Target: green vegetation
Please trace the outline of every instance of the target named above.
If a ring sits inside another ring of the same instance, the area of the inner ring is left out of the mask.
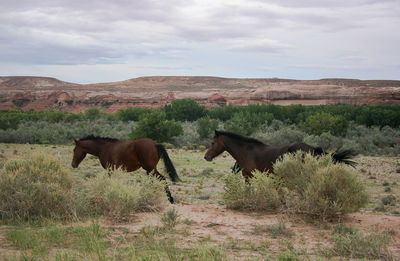
[[[136,175],[134,180],[129,174],[121,170],[116,170],[112,172],[112,179],[105,172],[91,179],[84,181],[76,186],[77,190],[76,194],[77,200],[77,212],[78,216],[94,216],[101,215],[110,217],[116,220],[129,220],[133,213],[145,211],[153,211],[160,210],[162,205],[166,199],[164,188],[165,184],[154,177],[146,175]]]
[[[218,129],[219,122],[217,121],[219,120],[212,119],[211,120],[209,116],[205,117],[204,117],[197,120],[197,133],[199,134],[199,138],[202,139],[204,139],[211,138],[214,132],[214,130]]]
[[[369,200],[365,187],[355,172],[348,167],[342,164],[333,164],[330,154],[319,158],[315,158],[309,154],[304,154],[299,152],[295,154],[285,154],[281,160],[277,161],[274,165],[274,174],[256,172],[247,185],[242,176],[231,174],[226,177],[225,182],[225,191],[223,197],[225,204],[230,208],[239,209],[278,210],[280,209],[291,212],[304,214],[314,217],[324,219],[355,212],[366,205]]]
[[[159,142],[165,142],[169,141],[172,137],[181,135],[183,132],[182,126],[177,122],[173,120],[166,120],[166,113],[158,110],[154,110],[148,114],[143,115],[140,119],[136,128],[130,133],[129,137],[132,141],[141,138],[150,138],[155,140]]]
[[[178,212],[174,209],[172,208],[165,212],[161,215],[161,221],[163,224],[164,228],[168,230],[172,230],[178,223],[179,225],[179,216]]]
[[[73,218],[74,214],[74,200],[72,188],[73,180],[69,173],[65,171],[57,158],[40,154],[24,159],[7,161],[0,172],[0,217],[2,220],[21,221],[27,221],[50,218],[55,219],[69,220]]]
[[[253,178],[252,177],[247,185],[243,177],[244,176],[231,173],[226,176],[223,198],[224,203],[226,204],[228,208],[237,209],[262,210],[267,210],[274,211],[280,208],[282,204],[278,190],[278,181],[271,175],[256,171]]]
[[[263,124],[271,122],[273,118],[273,115],[269,113],[254,113],[246,111],[241,111],[233,114],[232,118],[226,121],[224,126],[226,130],[241,134],[247,136],[251,135],[254,132]]]
[[[173,101],[170,105],[155,109],[139,108],[126,108],[112,114],[101,111],[94,107],[83,113],[70,113],[59,111],[40,111],[4,110],[0,111],[0,141],[10,143],[53,144],[67,144],[71,141],[91,134],[101,136],[127,140],[142,137],[149,137],[154,139],[158,142],[168,142],[178,147],[190,147],[194,144],[207,145],[213,132],[217,128],[252,136],[260,139],[268,144],[279,144],[291,142],[303,142],[329,150],[335,150],[341,147],[354,150],[359,153],[377,155],[396,155],[400,153],[400,105],[359,106],[345,105],[311,106],[294,105],[288,106],[267,105],[223,106],[207,110],[192,100],[187,99]]]
[[[330,132],[336,136],[341,136],[345,134],[348,128],[348,121],[341,116],[333,116],[332,114],[325,112],[320,112],[313,115],[308,116],[304,121],[300,122],[300,127],[310,134],[319,135]]]
[[[77,218],[93,217],[100,215],[108,216],[118,220],[128,220],[132,213],[153,210],[159,210],[166,197],[164,189],[165,184],[153,176],[139,175],[134,179],[128,174],[120,170],[112,171],[112,179],[105,172],[91,179],[86,180],[76,179],[62,166],[58,158],[42,154],[38,154],[27,158],[11,160],[6,162],[0,172],[0,219],[11,223],[42,220],[70,220]]]
[[[114,171],[109,178],[95,157],[88,156],[77,169],[70,168],[73,145],[2,144],[0,146],[0,167],[7,166],[14,160],[20,164],[38,154],[52,160],[55,166],[43,162],[43,168],[57,172],[57,163],[72,183],[73,219],[67,219],[60,217],[34,218],[19,221],[1,218],[0,237],[2,241],[0,260],[291,260],[368,259],[397,260],[399,254],[397,246],[398,229],[390,227],[391,221],[395,223],[400,209],[398,202],[400,175],[393,173],[398,167],[399,157],[378,157],[358,156],[357,176],[368,186],[369,202],[355,217],[341,219],[346,225],[337,225],[338,219],[329,219],[329,223],[309,216],[294,214],[294,209],[289,209],[285,203],[296,202],[286,197],[288,190],[282,178],[269,177],[261,173],[259,179],[252,180],[252,188],[246,192],[256,199],[247,199],[250,208],[243,207],[241,211],[227,210],[221,205],[224,193],[224,179],[235,161],[225,153],[210,163],[203,160],[204,150],[197,149],[189,150],[170,148],[168,152],[182,180],[178,183],[169,185],[171,192],[179,204],[170,206],[164,191],[165,184],[145,175],[143,169],[133,173]],[[288,133],[301,133],[291,125],[275,121],[271,124],[262,126],[274,139],[288,139]],[[197,122],[187,123],[184,129],[196,132]],[[35,185],[44,185],[50,177],[36,179]],[[387,219],[389,230],[384,230],[384,225],[379,223],[381,216]],[[380,205],[386,196],[384,209],[377,213],[375,208]],[[236,175],[240,188],[246,185],[240,175]],[[257,211],[257,205],[268,206],[264,211]],[[279,203],[278,208],[270,205],[275,198]],[[357,229],[353,226],[358,219],[362,220]],[[264,195],[275,195],[275,190],[278,196],[270,199]],[[159,172],[166,174],[161,164]],[[377,230],[371,225],[378,221]],[[56,174],[51,181],[60,180]],[[136,197],[138,190],[143,197]],[[391,192],[383,191],[390,186]],[[279,129],[286,133],[278,134]]]
[[[330,154],[316,158],[309,154],[305,154],[298,152],[295,154],[285,154],[281,160],[277,161],[274,165],[274,174],[281,180],[281,184],[285,189],[285,205],[288,210],[322,218],[326,218],[338,215],[343,215],[357,211],[368,203],[369,197],[364,184],[359,178],[356,171],[343,164],[333,164]]]
[[[205,111],[204,107],[199,105],[198,103],[193,100],[189,99],[183,99],[179,100],[173,100],[171,104],[172,105],[166,105],[164,108],[165,111],[168,119],[172,119],[178,121],[195,121],[199,118],[203,117],[205,115]]]
[[[393,260],[392,256],[388,248],[388,244],[391,240],[391,237],[388,231],[383,232],[373,231],[365,234],[358,229],[353,227],[347,227],[342,224],[338,224],[334,229],[334,248],[327,252],[328,256],[329,255],[343,256],[351,258],[363,258],[374,259]]]

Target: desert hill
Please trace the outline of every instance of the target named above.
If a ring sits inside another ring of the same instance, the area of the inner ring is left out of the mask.
[[[400,81],[390,80],[325,79],[317,80],[294,80],[273,78],[267,79],[238,79],[237,78],[169,76],[141,77],[118,82],[87,84],[78,84],[61,81],[55,78],[22,76],[11,76],[9,77],[0,77],[0,109],[47,110],[60,110],[74,112],[84,111],[91,107],[113,112],[125,107],[159,107],[169,103],[175,99],[190,98],[209,108],[222,105],[274,104],[281,105],[299,104],[308,105],[349,104],[359,105],[366,104],[372,105],[383,104],[400,104]]]

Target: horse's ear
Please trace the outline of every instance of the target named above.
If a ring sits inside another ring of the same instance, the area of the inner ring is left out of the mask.
[[[77,144],[77,140],[75,138],[74,140],[73,138],[75,145]]]
[[[215,135],[217,138],[220,134],[220,132],[216,130],[215,131]]]

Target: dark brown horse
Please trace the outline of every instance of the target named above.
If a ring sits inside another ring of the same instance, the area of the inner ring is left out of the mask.
[[[151,139],[145,138],[132,141],[122,141],[110,138],[101,138],[90,135],[79,140],[75,140],[75,145],[73,158],[71,164],[73,168],[77,168],[86,155],[87,153],[98,157],[103,168],[110,169],[121,168],[129,172],[137,170],[141,167],[146,170],[147,174],[152,173],[161,180],[165,180],[165,177],[159,173],[156,167],[159,161],[162,156],[166,170],[173,182],[178,181],[179,178],[165,148]],[[166,187],[166,192],[171,203],[175,201],[174,200],[170,193],[168,187]]]
[[[242,136],[234,133],[222,131],[216,131],[211,145],[207,151],[204,158],[209,161],[221,154],[222,152],[227,151],[236,161],[235,165],[237,165],[242,170],[242,174],[247,181],[252,175],[252,171],[256,170],[273,172],[273,165],[283,154],[288,153],[295,152],[299,150],[310,153],[314,155],[326,154],[321,148],[315,148],[304,143],[295,143],[270,146],[265,144],[258,140],[251,138]],[[332,154],[332,158],[334,162],[341,162],[352,165],[356,163],[350,160],[354,155],[353,151],[347,150],[342,152]]]

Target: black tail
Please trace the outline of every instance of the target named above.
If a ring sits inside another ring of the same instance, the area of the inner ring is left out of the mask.
[[[166,170],[170,177],[173,182],[176,182],[180,180],[174,167],[172,162],[169,157],[167,152],[164,146],[160,144],[156,144],[156,146],[158,150],[161,154],[163,159]]]
[[[352,150],[348,150],[338,151],[338,150],[332,154],[332,159],[334,163],[343,163],[349,165],[353,167],[357,164],[356,162],[352,160],[357,154]],[[314,154],[317,155],[322,155],[327,153],[320,147],[318,147],[314,149]]]
[[[332,158],[335,163],[337,162],[344,163],[353,167],[358,164],[356,162],[352,160],[357,154],[352,150],[344,150],[342,151],[336,151],[336,152],[332,154]]]

